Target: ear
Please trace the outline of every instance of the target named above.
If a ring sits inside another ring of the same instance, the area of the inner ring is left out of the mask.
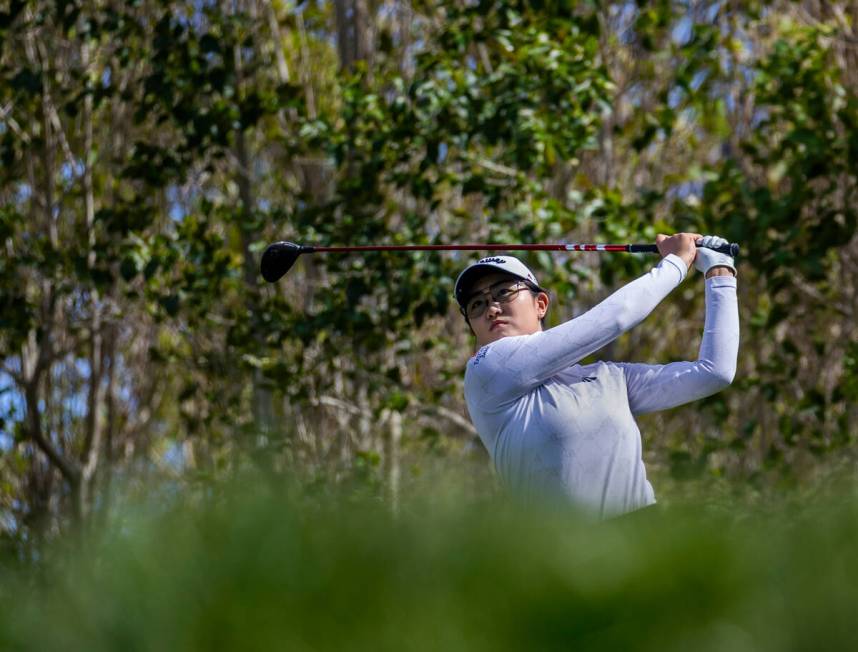
[[[537,314],[540,319],[544,318],[547,312],[550,300],[549,296],[544,292],[540,292],[535,298],[537,305]]]

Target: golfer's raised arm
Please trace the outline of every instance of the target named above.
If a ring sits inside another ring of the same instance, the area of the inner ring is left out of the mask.
[[[637,414],[670,408],[711,395],[723,389],[731,383],[735,374],[739,347],[739,320],[736,290],[737,280],[732,274],[711,276],[705,280],[706,308],[703,336],[696,361],[678,362],[661,365],[618,363],[625,373],[630,408],[633,414]]]
[[[642,321],[685,277],[688,271],[687,263],[676,254],[668,254],[658,265],[645,275],[628,284],[582,315],[548,330],[524,336],[507,337],[482,347],[470,362],[468,372],[476,375],[484,397],[491,402],[512,400],[529,391],[557,373],[606,345]]]

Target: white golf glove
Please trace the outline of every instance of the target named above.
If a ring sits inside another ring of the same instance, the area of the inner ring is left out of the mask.
[[[736,275],[736,270],[733,257],[726,254],[720,253],[708,247],[715,247],[728,244],[726,239],[716,236],[706,236],[696,241],[696,245],[698,246],[697,253],[694,263],[695,268],[705,274],[714,267],[722,266],[728,268]]]

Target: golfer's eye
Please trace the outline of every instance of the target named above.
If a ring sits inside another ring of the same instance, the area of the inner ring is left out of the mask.
[[[486,304],[485,300],[481,297],[470,302],[468,306],[468,312],[473,313],[481,311]]]
[[[499,288],[495,293],[496,298],[502,300],[510,297],[514,292],[514,288],[512,286],[508,287]]]

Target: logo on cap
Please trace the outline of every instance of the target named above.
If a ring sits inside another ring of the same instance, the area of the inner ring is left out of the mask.
[[[490,257],[479,260],[477,264],[491,263],[502,264],[506,264],[507,261],[502,258],[496,257]]]

